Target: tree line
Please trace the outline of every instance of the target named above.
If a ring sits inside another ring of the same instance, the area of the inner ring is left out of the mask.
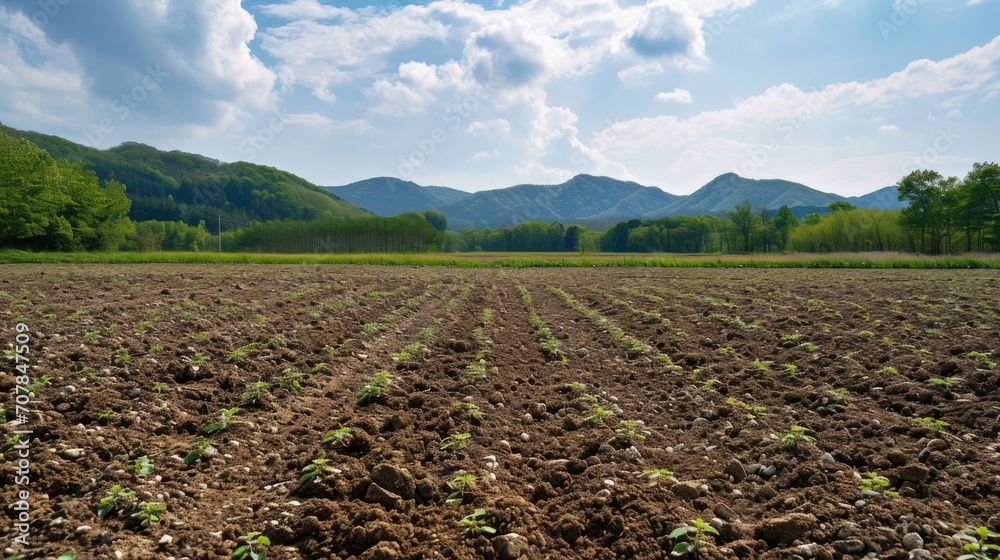
[[[214,160],[177,152],[164,153],[143,145],[127,144],[115,149],[131,158],[146,157],[156,161],[134,168],[119,165],[96,171],[52,155],[31,142],[0,131],[0,248],[54,250],[217,251],[220,228],[224,251],[307,252],[421,252],[444,251],[536,252],[701,253],[912,251],[931,254],[1000,251],[1000,165],[978,162],[964,178],[944,177],[934,170],[914,170],[896,184],[899,199],[909,203],[904,210],[859,209],[844,200],[831,204],[824,213],[811,213],[799,220],[786,205],[776,209],[756,208],[748,201],[723,214],[629,220],[599,232],[578,224],[528,222],[510,227],[452,231],[440,211],[410,212],[394,217],[344,217],[326,195],[295,176],[261,166],[230,164],[228,176],[210,177],[220,169]],[[201,170],[178,181],[170,176],[190,167]],[[142,197],[126,195],[133,183],[144,185]],[[125,175],[129,184],[101,174]]]

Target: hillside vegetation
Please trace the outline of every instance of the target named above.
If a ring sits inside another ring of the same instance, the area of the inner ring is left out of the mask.
[[[243,162],[226,163],[199,155],[175,151],[166,152],[143,144],[128,142],[107,150],[98,150],[54,136],[17,130],[0,125],[0,133],[28,140],[57,159],[63,159],[72,164],[80,164],[103,182],[114,180],[127,186],[126,195],[131,202],[129,217],[135,221],[180,221],[193,226],[204,220],[217,220],[221,214],[224,230],[255,222],[290,219],[309,220],[323,216],[334,217],[362,217],[370,214],[293,174],[270,167]]]

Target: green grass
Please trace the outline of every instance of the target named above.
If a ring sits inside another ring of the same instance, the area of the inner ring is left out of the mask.
[[[130,252],[94,253],[40,253],[12,250],[0,251],[0,264],[63,263],[135,264],[152,263],[312,264],[419,265],[470,268],[592,267],[736,268],[853,268],[876,269],[1000,269],[1000,257],[989,255],[934,257],[900,253],[760,255],[740,256],[736,255],[592,254],[579,255],[567,253],[474,253],[452,254],[287,254],[179,252],[134,253]]]

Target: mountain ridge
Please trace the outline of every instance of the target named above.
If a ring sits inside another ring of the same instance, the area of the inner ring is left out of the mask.
[[[848,197],[816,190],[800,183],[778,179],[748,179],[733,173],[723,173],[689,195],[675,195],[661,188],[607,177],[581,174],[559,184],[522,184],[471,193],[445,187],[426,187],[401,179],[382,177],[326,188],[337,195],[379,215],[395,215],[404,211],[437,210],[445,215],[453,229],[511,226],[529,220],[604,226],[635,218],[656,218],[687,215],[721,214],[748,200],[757,208],[776,210],[783,205],[803,211],[824,208],[835,201],[845,201],[862,208],[894,209],[906,206],[896,199],[895,187],[886,187],[861,196]],[[445,188],[456,199],[447,203],[431,193]],[[394,201],[385,201],[386,191],[393,193]],[[379,209],[390,213],[380,214]]]

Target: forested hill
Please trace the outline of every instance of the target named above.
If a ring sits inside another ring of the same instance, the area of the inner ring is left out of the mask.
[[[714,179],[694,193],[684,196],[673,195],[658,188],[605,177],[578,175],[559,185],[522,185],[470,193],[442,187],[427,187],[403,180],[383,177],[361,181],[340,187],[327,187],[331,192],[379,215],[390,216],[407,211],[438,210],[446,216],[453,229],[459,230],[465,227],[489,228],[509,226],[530,221],[576,223],[602,229],[622,220],[708,214],[720,215],[747,201],[759,208],[777,209],[786,205],[797,215],[801,216],[844,200],[863,208],[896,209],[906,206],[896,198],[895,187],[888,187],[862,197],[845,197],[816,190],[802,184],[781,180],[755,180],[728,173]]]
[[[270,167],[243,162],[227,163],[202,156],[178,151],[165,152],[144,144],[128,142],[106,150],[99,150],[58,137],[10,128],[0,124],[0,132],[28,140],[58,159],[83,163],[85,168],[94,172],[102,182],[114,179],[126,186],[126,194],[131,203],[130,218],[135,221],[155,220],[166,221],[183,221],[193,226],[203,220],[215,220],[221,213],[224,230],[255,222],[285,219],[308,220],[323,216],[342,217],[364,217],[369,213],[293,174]]]

